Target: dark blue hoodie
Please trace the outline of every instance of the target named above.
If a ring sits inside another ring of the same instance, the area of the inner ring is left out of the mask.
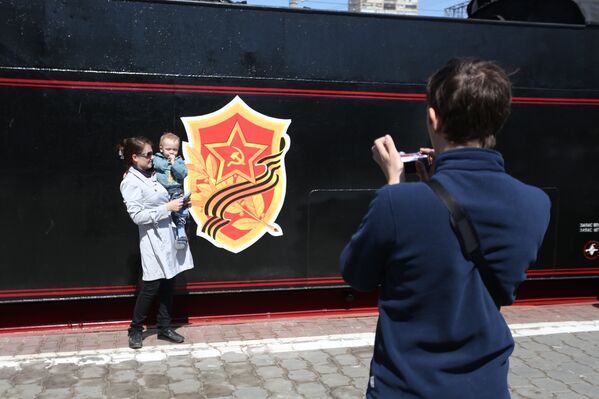
[[[367,398],[501,399],[510,397],[507,384],[508,360],[514,345],[509,329],[486,289],[474,264],[464,259],[457,237],[451,228],[448,210],[425,183],[403,183],[395,185],[388,185],[379,190],[359,228],[341,255],[341,274],[352,287],[361,290],[372,290],[380,286],[379,315]],[[525,279],[527,269],[535,260],[549,221],[550,202],[546,194],[537,188],[526,185],[505,173],[502,156],[494,150],[467,148],[444,151],[436,160],[436,171],[433,178],[441,183],[470,215],[479,236],[485,258],[499,281],[507,304],[514,300],[516,287]]]

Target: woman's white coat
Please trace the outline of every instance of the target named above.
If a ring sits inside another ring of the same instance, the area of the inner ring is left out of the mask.
[[[131,167],[122,180],[120,188],[127,210],[134,223],[138,225],[139,231],[141,257],[144,281],[150,281],[164,278],[169,279],[184,271],[194,267],[188,244],[184,249],[175,250],[175,225],[172,221],[171,212],[167,209],[166,204],[169,200],[168,193],[164,187],[156,181],[155,174],[148,178],[135,168]]]

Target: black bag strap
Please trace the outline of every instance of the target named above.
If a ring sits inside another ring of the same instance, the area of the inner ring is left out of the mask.
[[[482,280],[498,309],[501,307],[501,290],[497,279],[489,267],[480,247],[480,243],[475,229],[467,212],[460,206],[446,189],[440,183],[435,180],[430,180],[425,182],[439,198],[449,211],[451,224],[458,237],[462,250],[466,259],[472,261],[477,268],[481,276]]]

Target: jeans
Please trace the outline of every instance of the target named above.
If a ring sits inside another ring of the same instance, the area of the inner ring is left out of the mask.
[[[161,279],[150,281],[142,281],[142,286],[137,297],[132,320],[129,330],[130,333],[135,330],[140,332],[143,331],[143,325],[147,318],[149,310],[155,296],[158,294],[159,305],[157,315],[157,326],[158,330],[163,330],[171,327],[171,315],[173,295],[173,278],[171,279]]]
[[[172,212],[171,216],[177,228],[177,239],[187,240],[185,228],[187,220],[189,215],[189,209],[185,204],[182,209],[176,212]],[[174,186],[176,187],[169,187],[167,190],[169,194],[170,200],[176,199],[181,197],[184,193],[182,187]]]

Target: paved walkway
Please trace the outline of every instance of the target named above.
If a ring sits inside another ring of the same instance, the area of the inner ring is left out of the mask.
[[[362,398],[366,384],[377,317],[353,317],[313,318],[186,326],[178,329],[186,338],[187,344],[174,345],[158,340],[151,330],[145,339],[143,349],[136,351],[128,349],[125,329],[9,334],[0,335],[0,398],[252,398]],[[509,307],[503,311],[516,339],[517,347],[511,359],[510,384],[513,398],[599,398],[599,304],[534,307]]]

